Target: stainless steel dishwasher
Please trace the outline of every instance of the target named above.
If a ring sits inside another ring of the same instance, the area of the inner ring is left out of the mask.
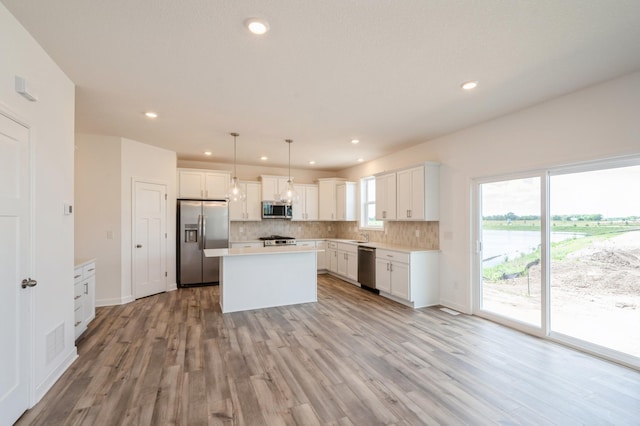
[[[376,249],[371,247],[363,246],[358,246],[358,281],[364,290],[365,289],[377,293],[375,275],[375,271]]]

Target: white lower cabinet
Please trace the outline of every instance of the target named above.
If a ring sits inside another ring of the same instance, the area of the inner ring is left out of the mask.
[[[357,260],[357,245],[353,244],[341,243],[330,241],[327,244],[327,270],[344,279],[354,284],[357,283],[357,275],[358,271]]]
[[[337,251],[338,269],[337,273],[357,283],[357,275],[358,271],[357,260],[357,245],[354,244],[338,243]]]
[[[87,325],[95,318],[95,260],[93,260],[76,265],[74,272],[74,330],[76,339],[87,329]]]
[[[376,288],[380,290],[380,294],[416,308],[435,305],[439,303],[438,281],[439,277],[438,266],[438,251],[401,252],[383,249],[376,249]]]
[[[328,243],[325,241],[316,241],[316,249],[322,249],[323,251],[317,253],[317,267],[318,271],[323,271],[327,270],[327,263],[328,265],[327,259],[328,255],[327,253]]]
[[[338,273],[338,254],[337,247],[339,245],[335,242],[327,242],[327,249],[326,264],[328,271],[334,273]]]
[[[298,240],[296,244],[299,247],[303,247],[316,248],[325,250],[321,252],[317,252],[316,257],[317,255],[317,270],[319,271],[327,269],[326,264],[326,255],[327,243],[324,241],[300,241]]]

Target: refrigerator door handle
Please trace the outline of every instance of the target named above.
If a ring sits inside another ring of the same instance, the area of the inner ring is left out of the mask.
[[[198,248],[201,249],[202,249],[203,242],[202,244],[203,238],[203,232],[202,215],[198,215],[198,224],[197,222],[199,238],[198,243]]]
[[[201,217],[202,229],[202,239],[201,237],[202,244],[202,248],[203,250],[206,249],[206,216],[202,215]]]

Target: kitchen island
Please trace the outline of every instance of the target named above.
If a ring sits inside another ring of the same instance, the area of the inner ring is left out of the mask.
[[[316,253],[323,250],[309,247],[285,246],[281,247],[255,247],[220,249],[204,249],[205,257],[220,257],[220,304],[223,313],[233,312],[304,303],[317,302],[317,276]]]

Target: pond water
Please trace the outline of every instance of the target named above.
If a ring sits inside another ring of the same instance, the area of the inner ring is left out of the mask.
[[[489,267],[497,265],[506,261],[535,251],[541,243],[541,233],[538,231],[521,231],[499,230],[483,230],[483,267]],[[550,238],[552,243],[562,241],[568,239],[583,237],[585,235],[580,233],[552,232]]]

